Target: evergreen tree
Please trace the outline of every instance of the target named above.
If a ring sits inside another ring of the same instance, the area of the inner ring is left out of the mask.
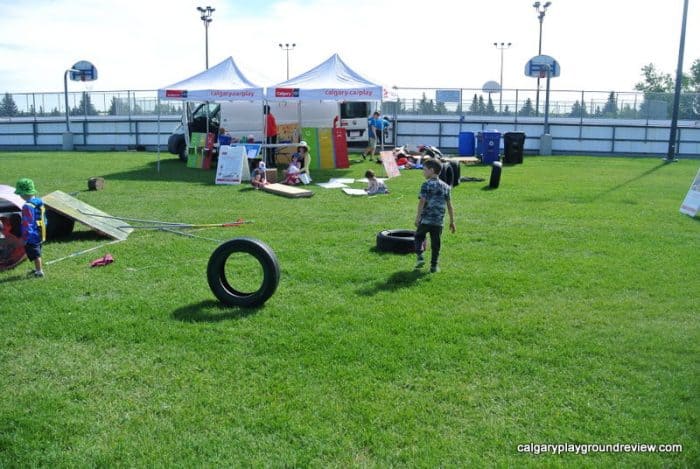
[[[471,104],[469,108],[469,114],[477,114],[479,110],[478,107],[478,99],[476,94],[475,93]]]
[[[455,112],[456,114],[461,115],[463,112],[462,106],[462,102],[460,101],[457,105]]]
[[[618,112],[617,100],[614,92],[610,92],[608,99],[602,110],[602,114],[607,117],[616,117]]]
[[[527,117],[530,116],[534,116],[535,112],[533,104],[531,99],[527,98],[521,110],[520,111],[519,115]]]
[[[483,95],[479,95],[478,102],[478,112],[480,115],[484,115],[486,111],[486,106],[483,97]]]
[[[438,102],[435,108],[435,113],[441,115],[449,114],[448,113],[447,109],[444,102]]]
[[[633,119],[637,118],[637,112],[636,110],[632,108],[630,104],[627,103],[622,106],[618,114],[619,118]]]
[[[418,104],[419,104],[418,113],[425,115],[430,114],[434,114],[434,107],[433,100],[428,101],[428,100],[424,91],[421,99]]]
[[[489,93],[488,98],[488,103],[487,103],[485,111],[487,115],[492,115],[496,114],[495,106],[494,105],[492,100],[491,93]]]
[[[77,108],[73,108],[71,111],[71,115],[98,115],[97,111],[91,102],[90,96],[87,92],[83,92],[81,96],[81,100]]]
[[[569,117],[586,117],[589,115],[588,114],[586,110],[585,102],[580,104],[578,100],[572,105],[572,108],[570,114],[569,112]]]
[[[507,105],[505,105],[503,109],[503,111],[502,115],[507,116],[513,115],[511,114],[513,113],[509,110],[509,106]]]
[[[5,93],[4,97],[0,102],[0,117],[11,117],[19,115],[19,111],[13,98],[9,93]]]

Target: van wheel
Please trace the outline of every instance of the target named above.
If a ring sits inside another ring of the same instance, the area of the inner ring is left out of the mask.
[[[187,151],[186,142],[184,140],[179,143],[178,144],[177,149],[177,153],[180,160],[186,163],[188,158]]]

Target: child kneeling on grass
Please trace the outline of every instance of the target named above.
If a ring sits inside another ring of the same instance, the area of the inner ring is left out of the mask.
[[[253,172],[251,180],[251,183],[255,189],[261,189],[268,184],[266,177],[266,166],[264,161],[260,161],[257,168]]]
[[[288,168],[286,172],[286,176],[283,183],[289,185],[296,185],[300,183],[300,169],[298,160],[295,156],[290,163]]]
[[[424,265],[423,249],[426,234],[430,233],[431,249],[431,262],[430,273],[439,272],[438,261],[441,245],[441,237],[446,207],[448,212],[450,221],[449,228],[453,234],[456,230],[454,219],[454,212],[450,195],[450,186],[438,178],[442,167],[438,161],[432,159],[425,162],[423,166],[423,174],[426,180],[421,186],[415,224],[417,228],[415,236],[415,250],[417,258],[415,268],[420,270]]]
[[[376,178],[375,173],[371,170],[366,170],[365,176],[368,180],[368,186],[365,190],[368,195],[383,194],[388,194],[389,192],[386,186],[383,182]]]

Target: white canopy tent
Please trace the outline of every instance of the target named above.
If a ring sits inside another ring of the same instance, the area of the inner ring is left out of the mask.
[[[267,88],[266,93],[267,100],[288,101],[318,100],[341,101],[382,101],[382,87],[367,80],[348,67],[336,53],[318,66],[294,78]]]
[[[160,141],[160,100],[195,101],[264,101],[264,88],[254,84],[247,79],[236,65],[232,57],[229,57],[220,63],[208,69],[182,81],[172,84],[158,90],[158,141]],[[160,167],[160,143],[158,149],[158,172]]]
[[[207,101],[264,100],[263,88],[251,83],[242,73],[231,56],[220,63],[206,70],[191,77],[158,90],[158,99],[164,99],[186,101]]]

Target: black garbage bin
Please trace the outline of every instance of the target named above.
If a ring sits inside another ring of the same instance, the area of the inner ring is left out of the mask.
[[[525,139],[525,132],[506,132],[504,135],[504,154],[503,163],[508,164],[523,164],[523,155]]]

